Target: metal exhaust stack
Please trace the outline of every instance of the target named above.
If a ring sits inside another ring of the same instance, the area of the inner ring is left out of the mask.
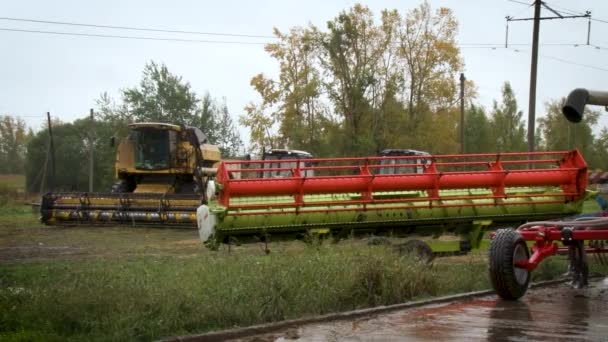
[[[608,92],[604,91],[595,91],[582,88],[576,88],[568,96],[565,104],[562,109],[562,113],[570,122],[577,123],[582,120],[585,107],[587,104],[592,105],[608,106]]]

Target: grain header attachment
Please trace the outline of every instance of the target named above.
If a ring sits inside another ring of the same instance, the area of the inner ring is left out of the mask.
[[[217,197],[197,209],[198,228],[201,240],[210,247],[250,240],[259,241],[283,238],[304,238],[311,235],[329,235],[335,238],[361,234],[370,235],[387,234],[393,236],[413,234],[438,235],[445,231],[456,232],[462,236],[461,249],[466,250],[479,246],[484,227],[526,222],[531,219],[546,219],[573,215],[580,212],[586,195],[587,167],[584,159],[577,150],[561,152],[515,153],[452,155],[388,155],[364,158],[332,158],[283,160],[281,167],[269,167],[269,160],[221,162],[216,179]],[[259,177],[259,172],[277,171],[282,177]]]

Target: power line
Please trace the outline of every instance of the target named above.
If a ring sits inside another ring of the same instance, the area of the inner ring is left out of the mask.
[[[604,20],[592,17],[591,18],[590,20],[597,22],[606,23],[608,23],[608,20]]]
[[[553,4],[549,4],[552,6],[550,7],[554,7],[558,9],[565,14],[570,15],[584,15],[585,13],[586,12],[575,10],[570,9],[557,5]],[[608,23],[608,20],[607,20],[591,17],[590,20],[603,23]],[[513,0],[506,0],[506,1],[520,4],[528,6],[530,6],[530,4],[524,2]]]
[[[581,11],[569,9],[560,6],[552,5],[554,4],[550,5],[557,8],[561,11],[568,14],[575,15],[581,15],[585,13]],[[608,23],[608,20],[601,19],[591,16],[590,20],[593,21],[604,23]]]
[[[531,7],[534,5],[532,4],[530,4],[530,5],[526,7],[528,8],[523,9],[515,14],[511,16],[508,17],[514,18],[512,17],[516,17],[525,12]],[[524,4],[525,3],[517,2],[518,3]]]
[[[27,114],[23,115],[19,114],[10,114],[9,111],[2,111],[7,113],[3,114],[0,114],[0,116],[10,116],[20,118],[39,118],[41,119],[46,117],[46,115],[33,115]]]
[[[572,42],[574,43],[542,43],[538,45],[543,46],[564,46],[577,47],[582,46],[587,44],[583,43],[576,43]],[[457,45],[461,46],[495,46],[504,47],[504,43],[462,43]],[[531,46],[531,44],[529,43],[509,43],[509,46]]]
[[[208,43],[229,44],[252,45],[266,45],[268,42],[258,42],[236,41],[203,40],[195,39],[166,38],[156,37],[135,36],[115,35],[86,33],[64,32],[56,31],[34,30],[7,28],[0,28],[0,31],[14,32],[31,33],[55,35],[89,37],[104,38],[127,39],[141,40],[162,41],[182,42],[193,43]]]
[[[42,34],[68,36],[103,38],[126,39],[158,41],[183,42],[190,43],[207,43],[251,45],[265,45],[271,42],[230,41],[212,40],[188,39],[141,36],[109,35],[102,34],[67,32],[38,30],[32,30],[8,28],[0,28],[0,31],[26,33]],[[462,43],[458,46],[463,49],[497,49],[504,48],[503,44],[497,43]],[[581,43],[544,43],[540,46],[573,47],[581,47],[590,46],[600,50],[608,50],[608,47],[601,46],[592,44],[588,45]],[[531,46],[527,43],[510,43],[509,46]]]
[[[529,6],[533,5],[532,4],[520,1],[514,0],[508,0],[506,1],[511,2],[525,5]]]
[[[74,26],[83,27],[114,29],[141,31],[152,32],[175,33],[181,34],[202,35],[234,37],[257,38],[264,38],[277,39],[273,36],[245,34],[211,32],[191,31],[167,29],[160,29],[145,27],[119,26],[95,24],[89,24],[69,22],[42,20],[22,18],[0,17],[0,20],[22,22],[40,23],[56,25]]]
[[[575,10],[573,10],[563,7],[560,5],[555,5],[555,3],[553,3],[549,5],[565,13],[575,15],[580,15],[584,14],[584,12]]]
[[[543,55],[539,55],[540,57],[557,61],[567,64],[569,64],[588,68],[596,70],[608,72],[608,69],[603,68],[591,65],[580,63],[563,59],[558,57]]]
[[[582,67],[590,68],[595,70],[608,72],[608,69],[599,67],[597,66],[586,64],[564,59],[558,57],[546,55],[543,55],[539,54],[539,57],[543,58],[557,61],[566,64],[574,65]],[[509,49],[511,50],[518,53],[526,52],[524,53],[530,53],[530,51],[518,49],[512,49],[513,48]]]

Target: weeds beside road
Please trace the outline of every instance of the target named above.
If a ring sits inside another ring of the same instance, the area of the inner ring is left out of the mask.
[[[407,256],[399,256],[389,246],[366,246],[363,241],[345,241],[335,245],[306,245],[300,242],[272,243],[270,255],[263,254],[261,246],[251,245],[211,253],[199,244],[195,230],[177,230],[118,228],[57,228],[41,226],[28,208],[16,206],[1,208],[0,238],[0,340],[149,340],[167,336],[197,333],[212,330],[400,302],[427,297],[489,288],[485,251],[477,251],[467,256],[439,259],[431,266],[413,261]],[[533,275],[547,280],[565,271],[564,261],[554,257]]]

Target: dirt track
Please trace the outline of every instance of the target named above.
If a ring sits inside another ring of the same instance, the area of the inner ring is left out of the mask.
[[[112,258],[124,256],[169,255],[181,256],[202,253],[206,250],[202,248],[195,229],[163,229],[120,227],[77,227],[67,228],[42,226],[31,219],[25,223],[11,223],[3,224],[0,228],[0,263],[17,263],[52,260],[99,258]]]

